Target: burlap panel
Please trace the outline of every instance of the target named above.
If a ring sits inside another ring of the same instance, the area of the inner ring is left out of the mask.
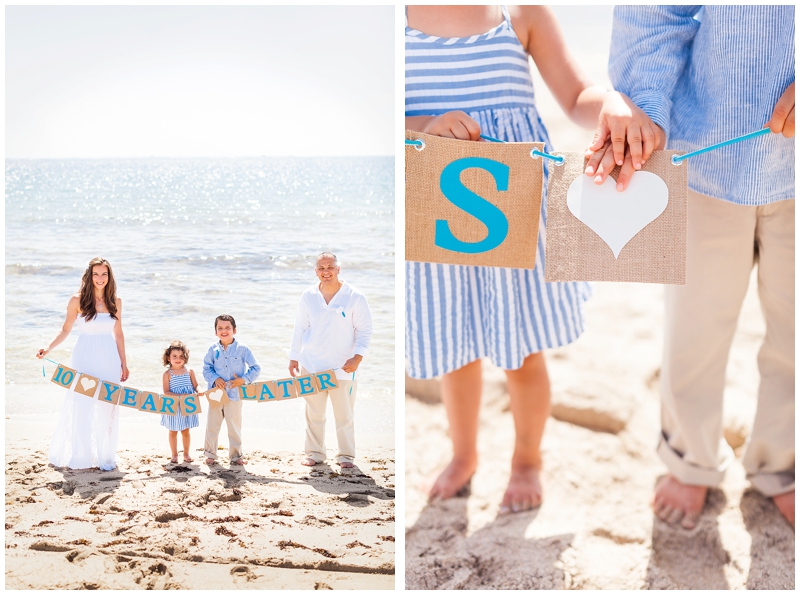
[[[420,151],[410,145],[406,145],[406,231],[405,254],[406,260],[413,261],[515,268],[534,268],[535,264],[541,202],[543,173],[541,159],[533,159],[529,153],[533,149],[543,150],[543,143],[503,143],[462,141],[406,131],[406,139],[423,139],[426,147]],[[478,242],[487,237],[487,227],[479,220],[455,205],[440,190],[440,177],[443,169],[452,162],[466,157],[480,157],[500,162],[509,167],[508,191],[498,191],[494,177],[486,170],[474,168],[464,170],[460,179],[464,186],[500,209],[508,220],[508,233],[504,241],[495,248],[482,253],[470,254],[448,250],[435,245],[435,232],[436,220],[447,220],[454,237],[464,242]]]
[[[567,205],[567,191],[571,183],[584,172],[586,160],[583,154],[574,152],[558,153],[565,156],[564,165],[550,167],[548,194],[546,239],[546,265],[545,276],[547,281],[603,281],[655,283],[685,285],[687,222],[687,162],[682,162],[678,167],[670,162],[676,151],[655,151],[643,167],[643,171],[653,172],[665,181],[669,194],[668,203],[664,212],[642,229],[628,242],[615,259],[611,248],[593,231],[572,214]],[[616,181],[620,168],[616,166],[610,174]]]

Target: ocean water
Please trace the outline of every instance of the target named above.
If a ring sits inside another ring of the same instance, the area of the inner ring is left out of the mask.
[[[45,363],[46,379],[34,354],[59,332],[70,296],[79,290],[81,276],[90,258],[101,256],[110,261],[124,305],[122,319],[131,376],[126,385],[145,390],[161,390],[161,353],[173,338],[185,341],[191,352],[189,364],[201,378],[202,356],[215,339],[213,325],[216,315],[228,312],[237,320],[237,338],[250,347],[262,367],[261,380],[288,376],[288,351],[299,297],[303,290],[317,281],[313,270],[316,254],[326,250],[338,254],[342,277],[366,294],[374,320],[370,352],[360,367],[356,420],[356,433],[394,436],[394,257],[394,166],[392,157],[342,157],[338,158],[272,158],[84,160],[7,160],[6,165],[6,325],[5,378],[7,419],[45,419],[52,424],[59,412],[61,391],[48,381],[55,365]],[[299,399],[282,403],[246,404],[244,431],[304,432],[303,401]],[[124,425],[158,424],[158,416],[125,410],[120,423]],[[67,365],[77,331],[48,356]]]

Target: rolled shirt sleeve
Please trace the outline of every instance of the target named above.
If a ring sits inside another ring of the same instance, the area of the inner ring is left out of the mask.
[[[609,75],[615,89],[627,95],[669,136],[673,93],[679,80],[687,66],[692,43],[700,24],[695,18],[702,6],[663,6],[639,5],[635,6],[615,6],[614,12],[609,69]]]
[[[366,299],[363,295],[359,295],[353,313],[353,322],[355,337],[354,353],[365,357],[368,353],[372,332],[372,326],[371,313]]]

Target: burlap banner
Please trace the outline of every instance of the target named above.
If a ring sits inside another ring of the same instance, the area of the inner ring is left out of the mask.
[[[543,179],[542,160],[531,157],[531,149],[543,150],[543,143],[503,143],[459,141],[406,130],[406,138],[424,141],[423,149],[406,144],[406,260],[412,261],[520,268],[533,268],[535,264]]]
[[[77,371],[58,363],[50,382],[93,399],[97,397],[101,401],[146,412],[174,416],[179,414],[188,415],[202,412],[199,397],[205,396],[211,408],[221,407],[230,400],[225,389],[213,388],[202,393],[182,395],[163,395],[156,392],[144,391],[100,379]],[[327,371],[302,376],[259,382],[239,387],[240,398],[244,401],[252,401],[260,403],[282,401],[310,395],[338,388],[334,370]]]
[[[621,193],[615,189],[619,166],[613,170],[603,185],[596,185],[591,177],[584,175],[586,160],[582,153],[559,153],[565,157],[563,165],[550,168],[548,191],[545,276],[547,281],[621,281],[685,285],[687,221],[687,164],[673,165],[671,161],[674,151],[655,151],[642,169],[634,174],[627,189]]]

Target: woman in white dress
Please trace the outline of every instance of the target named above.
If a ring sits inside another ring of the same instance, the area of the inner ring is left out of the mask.
[[[45,348],[39,349],[36,355],[41,359],[67,338],[76,322],[80,333],[73,349],[70,366],[77,371],[111,382],[125,382],[129,375],[126,360],[121,318],[123,300],[116,296],[116,285],[110,264],[103,258],[94,258],[90,262],[82,278],[80,291],[70,298],[62,330]],[[54,466],[75,469],[98,467],[103,470],[115,469],[119,427],[119,407],[68,390],[65,394],[57,427],[50,446],[49,459]]]

